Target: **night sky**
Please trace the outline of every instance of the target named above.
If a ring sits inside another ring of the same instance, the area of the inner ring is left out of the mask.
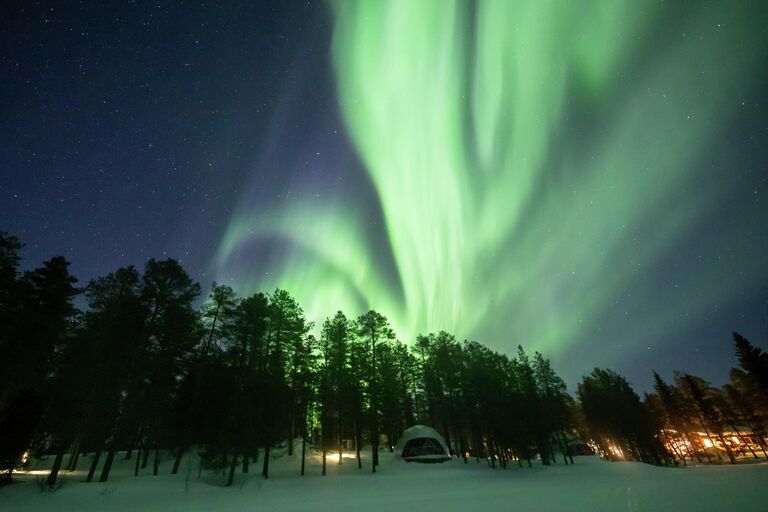
[[[667,377],[678,368],[722,384],[733,364],[730,331],[737,330],[765,349],[768,343],[768,11],[764,2],[506,1],[399,0],[395,1],[288,2],[9,2],[0,10],[0,228],[21,238],[26,268],[62,253],[82,283],[127,264],[142,267],[147,258],[176,257],[205,289],[215,280],[244,293],[284,287],[298,298],[311,320],[319,321],[341,308],[351,317],[373,307],[388,316],[402,341],[412,342],[416,333],[444,329],[510,354],[518,344],[547,354],[571,386],[594,366],[608,366],[624,374],[642,390],[650,387],[652,367]]]

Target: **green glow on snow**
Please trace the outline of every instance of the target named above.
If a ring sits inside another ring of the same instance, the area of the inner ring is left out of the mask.
[[[735,16],[726,5],[701,7],[675,40],[667,43],[643,63],[627,66],[653,35],[653,23],[663,17],[659,3],[628,1],[549,1],[351,0],[332,3],[336,22],[332,50],[340,107],[351,139],[379,196],[399,283],[382,273],[357,211],[341,199],[332,204],[299,200],[265,218],[234,215],[213,265],[221,269],[241,242],[273,236],[289,239],[297,247],[282,264],[242,281],[239,287],[250,290],[281,286],[292,292],[315,321],[340,309],[355,315],[370,306],[386,314],[406,341],[419,332],[443,329],[504,349],[519,343],[555,356],[581,335],[594,331],[609,308],[627,299],[650,265],[661,260],[685,232],[703,223],[701,212],[717,206],[726,193],[721,184],[697,183],[697,159],[726,122],[742,85],[760,62],[758,53],[729,54],[734,41],[715,38],[710,28]],[[687,293],[695,287],[697,296],[671,295],[668,302],[700,310],[731,299],[764,269],[745,261],[745,281],[697,285],[689,276],[715,262],[680,271]],[[627,319],[639,329],[628,338],[652,335],[669,325],[669,316]],[[572,118],[578,112],[593,122],[581,130]]]

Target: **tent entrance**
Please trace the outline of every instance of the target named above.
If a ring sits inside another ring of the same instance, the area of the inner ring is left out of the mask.
[[[447,455],[439,442],[431,438],[421,437],[423,438],[415,438],[408,441],[403,449],[402,454],[403,458],[423,456],[435,456],[433,455],[443,456]]]

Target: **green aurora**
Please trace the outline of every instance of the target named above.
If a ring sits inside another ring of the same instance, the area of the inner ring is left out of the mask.
[[[608,316],[621,322],[626,340],[599,348],[605,362],[643,347],[646,339],[683,328],[701,312],[729,304],[764,280],[768,271],[756,258],[743,260],[736,278],[720,282],[702,281],[699,276],[717,274],[718,258],[689,258],[689,266],[671,271],[664,288],[664,304],[652,304],[642,291],[649,272],[680,251],[687,232],[707,230],[707,221],[731,199],[729,181],[709,179],[702,166],[747,96],[754,95],[754,76],[765,63],[763,54],[750,49],[766,47],[765,18],[734,2],[703,3],[690,7],[646,1],[549,1],[351,0],[332,3],[335,26],[330,58],[337,80],[338,101],[349,137],[375,190],[385,225],[386,243],[371,243],[371,227],[361,220],[355,197],[323,202],[308,193],[257,215],[243,204],[233,216],[211,266],[223,280],[233,254],[255,240],[277,237],[290,241],[292,249],[274,267],[247,272],[235,283],[242,293],[284,287],[297,297],[311,319],[318,321],[340,309],[353,316],[371,307],[387,315],[404,342],[418,333],[442,329],[507,350],[519,343],[555,358],[601,332]],[[707,241],[708,255],[745,243],[744,232],[719,233]]]

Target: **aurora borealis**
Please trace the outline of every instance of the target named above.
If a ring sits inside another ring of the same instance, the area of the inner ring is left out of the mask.
[[[764,90],[768,90],[768,14],[763,2],[427,0],[205,3],[184,9],[162,2],[154,7],[127,6],[84,14],[74,7],[53,12],[29,6],[8,19],[19,28],[3,67],[2,97],[22,99],[3,107],[17,123],[5,128],[0,163],[11,179],[0,185],[0,228],[20,235],[31,260],[65,247],[81,280],[153,257],[177,256],[205,289],[214,280],[232,285],[240,294],[283,287],[296,296],[310,319],[319,322],[340,309],[352,317],[371,307],[388,316],[403,342],[422,332],[446,330],[509,353],[519,344],[546,353],[570,383],[595,365],[612,366],[643,386],[649,369],[684,368],[717,381],[733,328],[754,340],[768,339],[768,136]]]
[[[356,312],[372,306],[388,314],[402,337],[440,328],[502,347],[519,343],[558,356],[620,323],[624,341],[600,347],[603,358],[630,358],[654,339],[682,332],[703,312],[730,304],[759,287],[768,276],[767,258],[741,260],[739,271],[717,283],[700,279],[720,272],[718,259],[689,257],[666,283],[659,283],[664,303],[646,304],[645,285],[654,269],[685,248],[687,234],[700,230],[733,198],[729,179],[713,180],[708,160],[747,97],[756,93],[754,82],[765,62],[765,52],[733,51],[749,41],[764,49],[767,36],[760,20],[722,4],[691,9],[675,37],[654,42],[655,28],[675,8],[656,3],[616,2],[461,2],[403,1],[334,3],[335,24],[331,54],[345,127],[375,190],[385,220],[380,235],[358,220],[354,198],[342,197],[330,204],[307,197],[260,216],[245,208],[233,217],[213,264],[226,275],[229,256],[253,237],[279,237],[291,242],[289,257],[273,266],[269,279],[254,278],[245,286],[283,286],[294,292],[315,319],[339,309]],[[720,253],[745,244],[766,247],[765,240],[739,230],[707,238],[707,252]],[[737,173],[739,163],[719,162],[714,173]],[[386,236],[386,247],[371,245],[370,236]],[[618,320],[640,307],[646,314]],[[386,272],[390,256],[395,272]]]

